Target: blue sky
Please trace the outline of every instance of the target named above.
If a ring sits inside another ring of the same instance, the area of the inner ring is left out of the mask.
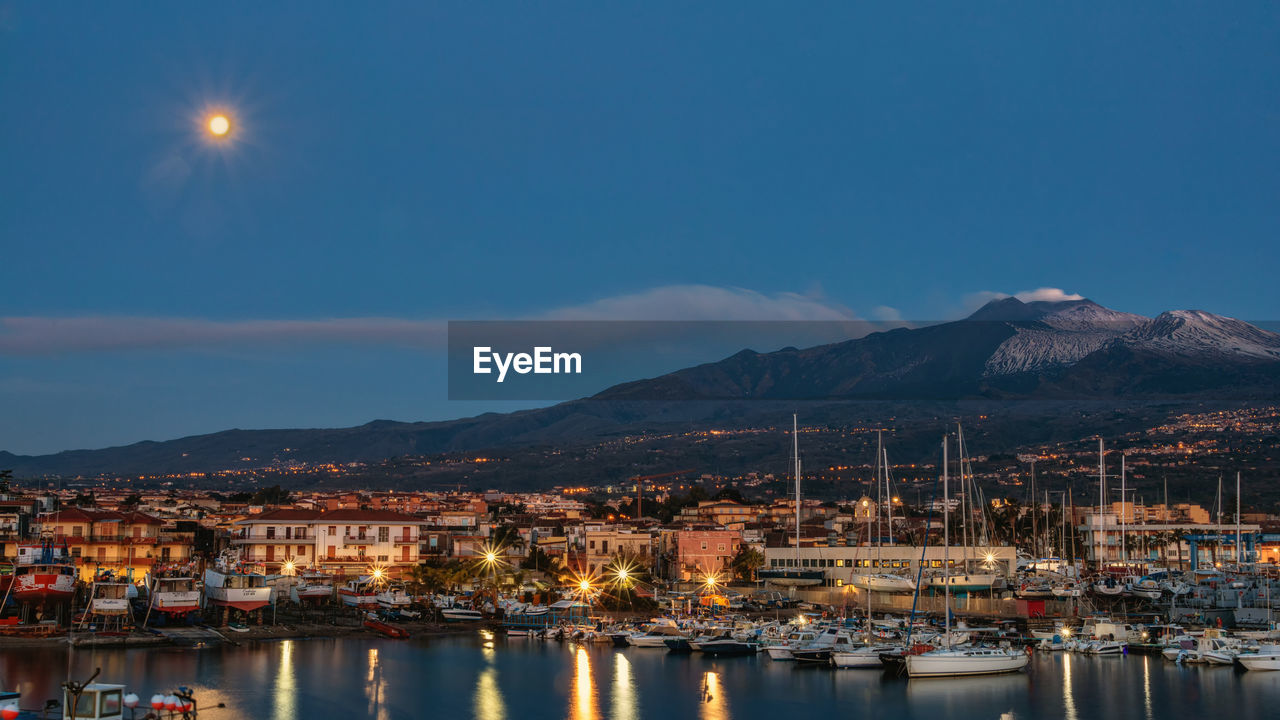
[[[1248,319],[1275,318],[1280,196],[1280,8],[1271,3],[1046,7],[1041,4],[665,4],[457,4],[221,3],[215,10],[124,2],[73,7],[0,1],[0,450],[47,452],[243,427],[351,425],[375,418],[437,419],[498,408],[446,401],[437,325],[446,319],[549,317],[709,318],[956,317],[985,293],[1060,288],[1133,313],[1196,307]],[[198,126],[213,108],[226,109],[236,126],[231,143],[209,144]]]

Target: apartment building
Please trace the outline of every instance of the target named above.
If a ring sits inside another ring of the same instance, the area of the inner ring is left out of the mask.
[[[741,532],[732,530],[681,530],[675,532],[675,537],[679,580],[695,580],[708,576],[719,574],[730,562],[736,554],[741,543]]]
[[[76,508],[67,508],[56,512],[40,516],[35,523],[34,534],[51,536],[56,543],[66,545],[69,553],[76,561],[82,579],[91,580],[98,569],[108,570],[122,575],[139,577],[157,563],[179,563],[190,561],[194,539],[192,533],[181,533],[166,526],[165,521],[147,514],[131,511],[122,512]]]
[[[584,556],[585,570],[589,575],[601,572],[603,568],[620,555],[630,559],[645,569],[651,569],[653,563],[655,543],[652,534],[646,531],[638,531],[627,529],[598,528],[586,530],[584,541]]]
[[[388,510],[339,509],[329,511],[278,509],[244,517],[234,523],[232,546],[241,548],[243,560],[264,564],[268,572],[278,572],[290,562],[296,567],[312,567],[342,575],[362,575],[370,565],[384,566],[393,577],[401,575],[419,562],[424,519]]]

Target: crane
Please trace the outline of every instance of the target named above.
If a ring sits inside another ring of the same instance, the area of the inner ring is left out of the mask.
[[[679,475],[694,471],[691,469],[684,469],[675,471],[641,476],[634,476],[628,480],[636,483],[637,494],[635,516],[637,520],[642,516],[641,508],[642,506],[642,498],[643,482],[647,480],[651,480]]]

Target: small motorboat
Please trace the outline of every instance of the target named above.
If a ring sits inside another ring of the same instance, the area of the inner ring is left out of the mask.
[[[705,640],[700,643],[700,650],[705,654],[713,656],[742,655],[754,655],[759,649],[759,644],[755,642],[738,640],[728,635],[709,640]]]
[[[445,608],[440,611],[443,618],[446,622],[478,622],[483,620],[483,614],[479,611],[470,609],[453,607],[454,608]]]

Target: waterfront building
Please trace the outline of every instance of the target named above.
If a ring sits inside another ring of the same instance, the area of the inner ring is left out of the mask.
[[[187,562],[192,558],[193,533],[178,531],[159,518],[136,511],[114,511],[76,508],[72,507],[37,517],[33,531],[36,536],[47,534],[59,545],[65,545],[77,566],[80,579],[91,581],[98,570],[109,570],[122,576],[139,578],[156,563],[170,564]]]
[[[1016,549],[1011,546],[988,546],[967,548],[956,546],[945,548],[940,545],[931,545],[924,548],[908,545],[897,545],[878,547],[864,546],[803,546],[798,550],[794,547],[769,547],[765,549],[765,569],[796,567],[798,556],[800,568],[822,570],[824,574],[823,586],[840,587],[853,584],[856,575],[880,574],[887,573],[905,575],[914,579],[921,570],[926,574],[941,572],[946,557],[953,572],[962,571],[989,573],[1011,579],[1016,571]]]
[[[717,575],[727,566],[738,551],[741,541],[740,531],[719,529],[715,530],[688,529],[675,532],[678,580],[698,580],[703,577]]]
[[[588,574],[599,573],[618,556],[626,557],[639,564],[646,570],[652,569],[655,546],[654,537],[650,532],[613,528],[587,529],[585,536],[585,569]]]
[[[383,567],[389,576],[400,577],[419,562],[421,531],[425,523],[424,519],[388,510],[342,509],[324,512],[286,508],[268,511],[236,520],[231,545],[242,549],[242,560],[264,564],[267,573],[278,573],[290,562],[296,567],[313,567],[324,571],[346,576],[363,574],[372,565]]]

